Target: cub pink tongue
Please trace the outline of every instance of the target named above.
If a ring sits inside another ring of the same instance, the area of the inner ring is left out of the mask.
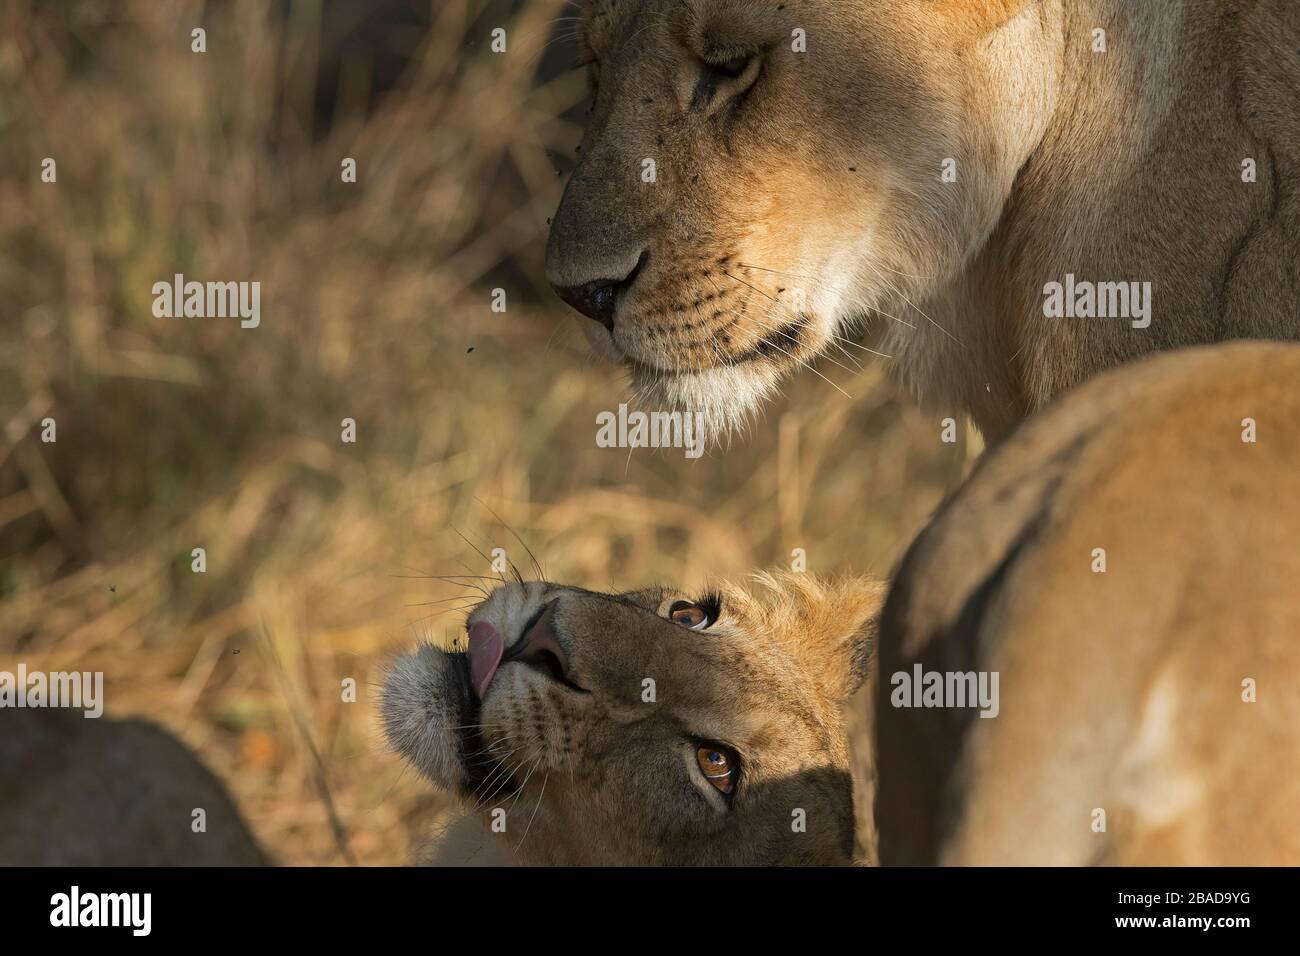
[[[477,621],[468,630],[468,652],[471,682],[479,699],[483,698],[498,667],[504,652],[504,639],[492,624],[486,621]]]

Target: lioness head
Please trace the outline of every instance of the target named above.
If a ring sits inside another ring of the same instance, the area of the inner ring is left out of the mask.
[[[1025,92],[1026,44],[998,46],[984,40],[1016,14],[1026,0],[811,0],[759,3],[748,0],[583,0],[579,45],[590,70],[593,106],[580,157],[550,231],[547,272],[562,297],[593,321],[583,323],[600,352],[629,366],[644,403],[701,410],[716,429],[735,424],[792,369],[839,343],[860,318],[926,324],[911,299],[955,272],[989,233],[1035,134],[1032,92]]]
[[[466,649],[450,653],[428,646],[396,663],[385,684],[383,711],[388,739],[436,784],[481,813],[488,839],[505,841],[513,858],[526,862],[568,864],[800,864],[850,862],[854,839],[852,790],[841,704],[865,676],[884,586],[859,579],[825,584],[804,575],[758,576],[756,588],[725,586],[697,596],[662,587],[614,595],[540,582],[502,585],[468,617]]]

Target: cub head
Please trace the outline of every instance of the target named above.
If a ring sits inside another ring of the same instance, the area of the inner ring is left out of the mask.
[[[1036,18],[1015,16],[1030,0],[772,0],[581,0],[580,55],[590,71],[592,107],[578,162],[552,224],[547,255],[548,277],[563,298],[589,319],[583,325],[600,353],[629,367],[643,405],[701,411],[716,433],[738,423],[791,370],[843,342],[857,321],[874,315],[911,326],[929,324],[912,302],[955,273],[992,231],[1020,164],[1037,141],[1042,80],[1031,74],[1043,28]]]
[[[752,587],[725,586],[695,596],[662,586],[623,594],[605,594],[542,582],[502,585],[469,615],[465,648],[450,653],[427,645],[396,663],[385,683],[383,713],[387,736],[396,749],[438,786],[458,795],[467,810],[481,814],[487,840],[501,840],[508,855],[526,863],[678,865],[809,864],[850,863],[854,839],[852,788],[841,704],[865,677],[884,586],[863,579],[824,583],[803,574],[758,575]]]

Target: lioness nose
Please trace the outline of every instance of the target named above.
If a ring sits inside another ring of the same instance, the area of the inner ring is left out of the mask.
[[[555,285],[556,292],[564,301],[586,316],[599,322],[612,332],[619,293],[630,287],[643,267],[647,256],[643,253],[629,273],[620,278],[601,279],[574,286]]]
[[[613,330],[616,294],[624,280],[598,280],[578,286],[566,287],[556,285],[556,291],[564,301],[588,317],[599,322],[611,331]]]

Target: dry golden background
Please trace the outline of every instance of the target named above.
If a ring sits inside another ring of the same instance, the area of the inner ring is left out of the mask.
[[[500,546],[526,571],[525,539],[552,579],[617,590],[663,579],[688,584],[789,562],[792,548],[805,548],[810,571],[865,569],[884,575],[960,471],[962,449],[939,443],[939,411],[923,414],[887,380],[881,360],[853,348],[795,381],[743,438],[694,462],[678,451],[597,449],[595,416],[624,397],[623,373],[592,359],[576,326],[547,288],[542,267],[546,230],[580,139],[586,79],[572,67],[572,4],[557,0],[342,3],[29,3],[6,5],[0,50],[0,668],[104,670],[109,715],[145,715],[178,733],[228,784],[261,842],[283,863],[406,863],[433,830],[447,803],[383,748],[375,701],[386,658],[421,637],[442,640],[458,631],[468,590],[432,576],[489,572],[481,552]],[[242,330],[235,319],[155,319],[150,286],[179,272],[192,279],[261,281],[261,328]],[[509,53],[492,55],[486,41],[495,25],[508,29]],[[357,159],[358,183],[340,182],[342,158]],[[39,422],[57,419],[57,444],[40,442]],[[57,184],[40,182],[42,158],[57,159]],[[206,548],[207,573],[190,572],[190,550]],[[340,442],[342,418],[357,420],[357,444]],[[207,29],[207,53],[190,52],[193,27]],[[508,312],[490,311],[492,288],[507,289]],[[339,686],[355,677],[360,699],[343,704]]]

